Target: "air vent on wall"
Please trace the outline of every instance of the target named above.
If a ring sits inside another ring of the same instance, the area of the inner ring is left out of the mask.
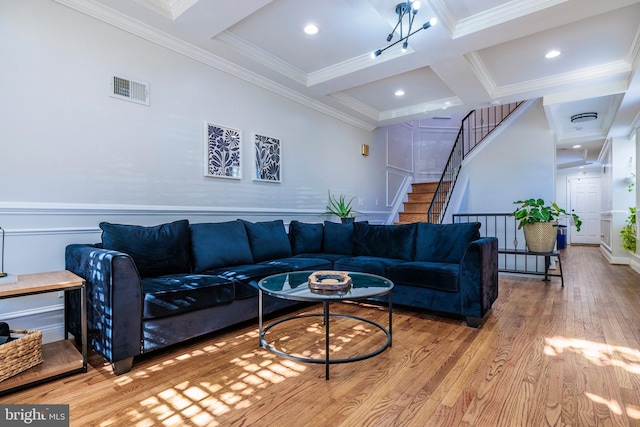
[[[116,98],[126,100],[140,104],[149,105],[149,84],[147,83],[134,80],[118,76],[112,76],[111,81],[111,88],[110,95]]]

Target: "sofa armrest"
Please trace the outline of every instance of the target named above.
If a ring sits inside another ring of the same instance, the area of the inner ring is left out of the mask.
[[[134,262],[130,256],[121,252],[102,249],[94,245],[73,244],[66,247],[65,258],[66,268],[86,280],[88,345],[114,364],[124,359],[132,360],[133,356],[141,354],[142,304],[142,293],[139,274]],[[65,301],[65,317],[67,331],[72,333],[76,338],[80,337],[79,301],[80,292],[70,293]]]
[[[494,237],[486,237],[471,242],[467,247],[460,263],[460,291],[462,314],[467,317],[467,323],[471,326],[478,326],[480,320],[487,314],[498,295],[498,240]]]

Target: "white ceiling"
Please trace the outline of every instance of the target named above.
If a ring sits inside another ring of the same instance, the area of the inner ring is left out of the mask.
[[[436,16],[439,24],[410,36],[408,52],[401,54],[400,43],[373,60],[369,53],[388,45],[385,38],[397,21],[395,10],[398,0],[246,0],[234,2],[215,0],[56,0],[164,45],[365,129],[412,120],[448,114],[462,114],[491,104],[542,98],[549,123],[557,138],[558,168],[596,163],[605,138],[629,135],[638,123],[640,108],[640,78],[637,74],[640,45],[640,0],[423,0],[415,24],[421,25]],[[598,112],[598,120],[572,124],[569,117],[585,112]],[[303,27],[311,21],[319,27],[319,33],[311,37],[303,33]],[[543,56],[553,48],[563,53],[553,60]],[[395,97],[394,92],[400,88],[407,93],[402,97]]]

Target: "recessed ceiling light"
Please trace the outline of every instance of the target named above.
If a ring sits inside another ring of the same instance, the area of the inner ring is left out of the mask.
[[[546,53],[545,58],[549,59],[557,57],[562,53],[558,50],[552,50]]]
[[[314,24],[309,24],[304,27],[304,32],[309,35],[313,35],[318,33],[318,27]]]
[[[577,148],[581,148],[581,145],[577,144],[578,145],[573,145],[572,148],[577,149]]]
[[[402,90],[398,90],[395,92],[395,96],[401,96],[405,95],[405,92]]]

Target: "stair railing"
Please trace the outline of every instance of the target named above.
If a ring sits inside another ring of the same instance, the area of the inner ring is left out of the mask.
[[[457,180],[464,159],[474,149],[523,103],[522,101],[503,105],[493,106],[471,111],[463,120],[447,162],[427,214],[427,222],[438,223],[442,222]]]

